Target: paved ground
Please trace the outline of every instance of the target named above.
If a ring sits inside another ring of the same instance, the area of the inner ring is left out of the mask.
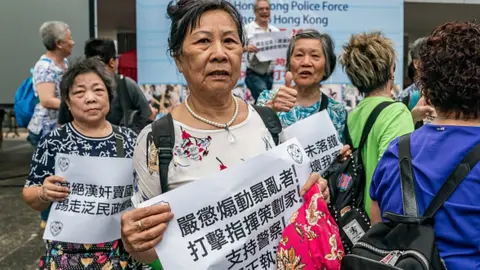
[[[23,201],[21,197],[21,192],[29,166],[32,153],[32,148],[25,140],[25,134],[22,134],[21,138],[12,139],[6,138],[3,144],[3,150],[0,150],[0,259],[0,270],[32,270],[37,269],[38,259],[44,251],[42,239],[43,233],[39,226],[39,213],[29,208]]]

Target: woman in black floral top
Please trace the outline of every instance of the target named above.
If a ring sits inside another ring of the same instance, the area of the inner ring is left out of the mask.
[[[72,121],[62,127],[52,131],[40,140],[31,162],[31,169],[23,193],[24,200],[35,210],[41,211],[47,208],[54,202],[61,202],[69,196],[68,188],[59,184],[66,183],[66,179],[55,175],[55,158],[57,154],[63,154],[104,157],[118,157],[117,149],[123,148],[125,158],[132,158],[136,136],[134,132],[127,128],[113,127],[105,118],[109,110],[109,101],[112,97],[113,90],[112,79],[105,72],[104,64],[97,59],[90,58],[78,62],[67,71],[61,82],[61,91],[72,117]],[[60,269],[65,270],[88,269],[137,269],[136,264],[125,251],[120,240],[94,244],[81,244],[52,241],[46,241],[46,254],[40,259],[39,269]],[[117,145],[117,141],[121,144],[123,140],[123,145]]]

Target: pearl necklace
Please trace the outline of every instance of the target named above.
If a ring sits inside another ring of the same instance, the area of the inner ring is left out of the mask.
[[[230,127],[236,119],[238,115],[239,111],[239,105],[237,99],[232,95],[235,105],[235,111],[233,116],[231,120],[225,124],[223,124],[206,119],[200,116],[193,111],[189,105],[188,102],[189,97],[186,98],[185,103],[186,108],[189,113],[196,119],[207,124],[218,128],[222,128],[226,130],[227,132],[227,138],[230,143],[234,143],[236,139],[235,135],[230,131]]]

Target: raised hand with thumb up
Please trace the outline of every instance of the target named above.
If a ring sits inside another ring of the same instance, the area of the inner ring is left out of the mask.
[[[292,87],[293,76],[291,72],[287,72],[285,75],[285,85],[281,86],[278,92],[272,101],[272,109],[277,112],[289,112],[295,105],[297,101],[297,90]]]

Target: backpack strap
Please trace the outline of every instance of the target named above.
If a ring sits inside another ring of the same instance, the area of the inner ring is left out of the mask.
[[[117,85],[117,92],[119,100],[122,110],[123,114],[122,121],[125,126],[127,124],[126,123],[128,119],[128,113],[129,111],[132,107],[131,100],[128,95],[128,92],[126,82],[126,78],[122,75],[115,75],[115,77]]]
[[[385,101],[376,106],[369,116],[369,117],[364,127],[359,145],[356,149],[362,149],[376,120],[380,114],[384,109],[390,105],[396,103],[389,101]]]
[[[271,108],[253,105],[252,105],[259,115],[267,128],[271,134],[276,146],[277,145],[279,144],[279,134],[280,134],[282,130],[282,126],[280,121],[278,117],[274,111]]]
[[[414,181],[414,176],[412,167],[410,145],[410,134],[407,134],[400,137],[399,142],[399,148],[398,153],[400,173],[401,182],[401,186],[403,205],[403,211],[406,216],[418,217],[418,209]]]
[[[116,139],[116,145],[117,157],[122,158],[126,157],[125,156],[124,144],[124,140],[122,135],[117,125],[112,125],[112,127],[115,139]]]
[[[321,93],[321,102],[319,110],[319,112],[324,110],[327,109],[329,101],[329,99],[327,95],[322,92]]]
[[[435,196],[430,204],[427,208],[423,216],[426,217],[433,217],[440,208],[447,200],[464,179],[476,165],[480,160],[480,144],[477,144],[466,156],[449,176],[446,181],[442,186]]]
[[[168,192],[168,175],[169,165],[173,157],[173,150],[175,138],[174,126],[173,121],[172,115],[170,113],[152,123],[152,132],[154,143],[157,149],[157,152],[159,164],[159,173],[162,193]]]

